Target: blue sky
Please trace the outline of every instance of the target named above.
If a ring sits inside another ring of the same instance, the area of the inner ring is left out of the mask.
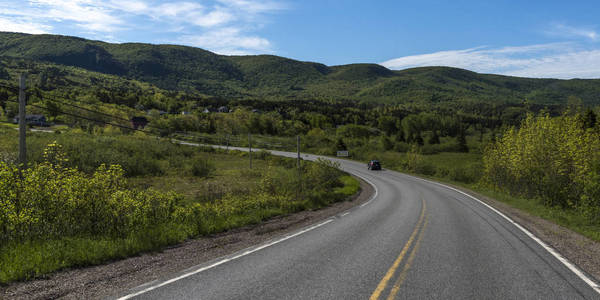
[[[378,63],[394,70],[418,66],[441,65],[465,68],[479,72],[531,77],[574,78],[600,78],[600,1],[487,1],[479,0],[429,1],[406,1],[265,0],[174,0],[170,1],[142,0],[0,0],[0,30],[33,33],[49,33],[71,35],[111,42],[140,42],[181,44],[199,47],[222,54],[272,54],[308,61],[315,61],[331,65],[365,62]]]

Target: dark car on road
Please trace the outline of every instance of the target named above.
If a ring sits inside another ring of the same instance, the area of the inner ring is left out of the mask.
[[[368,169],[371,170],[381,170],[381,165],[379,161],[377,160],[370,160],[368,164]]]

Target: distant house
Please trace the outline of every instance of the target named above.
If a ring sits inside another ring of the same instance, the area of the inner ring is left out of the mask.
[[[187,111],[186,111],[182,111],[181,114],[184,115],[188,115],[192,113]]]
[[[203,112],[204,113],[210,113],[217,112],[217,110],[211,107],[208,107],[204,109]]]
[[[228,113],[230,112],[229,108],[225,106],[220,106],[222,107],[219,107],[217,111],[221,113]]]
[[[256,113],[260,114],[263,112],[261,110],[257,109],[252,109],[252,113]]]
[[[46,120],[45,116],[43,115],[26,115],[25,120],[27,125],[44,126],[44,127],[49,125],[49,124]],[[14,124],[19,123],[19,118],[18,116],[13,119]]]
[[[138,129],[143,129],[148,123],[148,122],[147,118],[143,117],[132,117],[131,120],[132,127],[137,130]]]

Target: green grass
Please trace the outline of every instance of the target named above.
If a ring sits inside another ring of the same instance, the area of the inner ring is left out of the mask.
[[[179,169],[172,169],[162,176],[147,176],[133,177],[129,179],[131,188],[147,188],[151,187],[161,191],[173,191],[184,196],[187,203],[202,202],[218,199],[226,194],[247,194],[256,189],[261,179],[261,175],[267,168],[269,164],[266,160],[257,159],[253,159],[253,169],[249,169],[249,159],[243,152],[232,151],[231,154],[219,153],[204,153],[200,152],[195,155],[202,159],[209,160],[215,166],[215,170],[209,177],[197,177],[186,174]],[[275,168],[283,170],[284,166],[275,166]]]
[[[103,237],[68,237],[60,239],[26,241],[17,243],[11,242],[0,247],[0,284],[18,280],[27,280],[39,277],[60,269],[99,264],[111,260],[124,258],[147,251],[158,250],[166,246],[182,242],[194,232],[193,228],[182,224],[165,224],[150,230],[153,232],[144,232],[125,238]]]
[[[237,151],[228,151],[168,144],[157,144],[143,138],[96,136],[92,137],[81,134],[42,135],[33,133],[30,139],[31,145],[40,145],[49,139],[61,137],[68,147],[75,147],[75,141],[99,145],[96,149],[89,147],[90,151],[103,151],[108,146],[99,144],[93,139],[100,139],[116,148],[124,161],[131,161],[131,155],[136,155],[141,144],[147,148],[143,155],[156,156],[163,171],[161,175],[132,176],[126,179],[128,189],[145,190],[152,187],[160,192],[174,191],[183,197],[175,202],[177,209],[166,223],[153,224],[122,236],[104,234],[48,237],[44,239],[34,238],[9,238],[0,244],[0,284],[18,280],[26,280],[42,277],[46,274],[66,268],[93,265],[150,251],[158,251],[169,245],[179,243],[189,238],[216,233],[247,225],[259,223],[269,218],[308,209],[317,209],[345,199],[359,191],[359,181],[340,171],[335,171],[326,166],[310,162],[303,162],[305,187],[299,199],[296,192],[297,176],[294,159],[276,157],[263,152],[253,154],[253,169],[249,168],[248,154]],[[215,169],[205,176],[195,176],[189,170],[190,164],[197,160],[209,162]],[[2,143],[0,147],[0,154],[14,154],[13,146]],[[15,134],[9,129],[4,129],[4,135],[0,135],[0,140],[10,139]],[[76,161],[85,164],[90,164],[86,157]],[[173,156],[163,156],[164,152]]]
[[[549,207],[544,205],[540,202],[533,199],[526,199],[512,196],[502,192],[494,191],[476,185],[472,185],[467,187],[477,192],[506,204],[535,216],[542,218],[569,229],[593,240],[600,242],[600,224],[591,224],[589,220],[575,210],[567,210],[556,207]]]
[[[340,179],[344,186],[335,189],[335,193],[341,194],[342,195],[346,197],[349,197],[357,193],[360,189],[360,185],[359,181],[355,178],[351,176],[342,176]]]
[[[409,174],[434,180],[443,183],[450,184],[468,189],[513,207],[531,215],[536,216],[564,227],[569,229],[595,241],[600,242],[600,224],[593,224],[581,214],[574,210],[566,210],[559,207],[550,207],[545,205],[538,200],[512,196],[504,192],[491,190],[477,183],[469,184],[441,177],[433,176],[426,176],[421,174],[409,173]]]

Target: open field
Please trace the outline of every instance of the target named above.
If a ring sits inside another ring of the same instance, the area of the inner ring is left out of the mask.
[[[11,128],[1,133],[3,160],[0,164],[0,205],[4,217],[0,219],[0,283],[35,278],[59,269],[96,264],[133,255],[147,251],[155,251],[190,238],[220,232],[250,224],[255,224],[274,216],[287,214],[308,209],[317,209],[348,198],[359,190],[357,181],[324,162],[303,162],[302,174],[299,178],[295,160],[270,156],[267,152],[254,153],[252,170],[249,166],[248,155],[240,152],[184,146],[141,136],[94,136],[78,132],[58,134],[28,133],[30,167],[21,178],[18,171],[10,162],[16,155],[12,140],[16,134]],[[123,166],[91,167],[104,157],[114,159],[109,161]],[[48,146],[40,147],[53,139]]]

